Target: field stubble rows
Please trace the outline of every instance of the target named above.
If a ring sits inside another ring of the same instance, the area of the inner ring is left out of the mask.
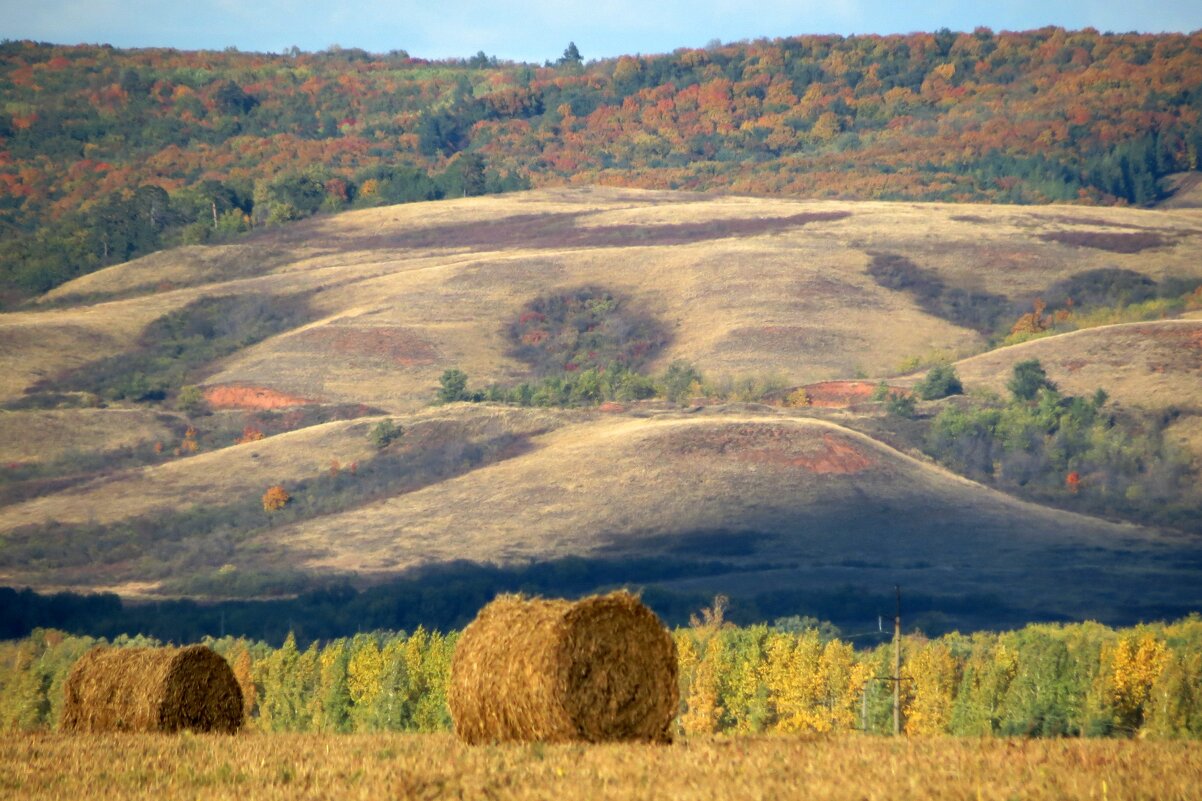
[[[576,799],[705,798],[942,799],[1193,799],[1202,780],[1202,743],[1098,740],[890,739],[856,735],[822,738],[746,737],[685,740],[670,746],[613,744],[465,746],[449,735],[129,735],[85,736],[9,734],[0,739],[0,798],[46,799],[187,797],[221,799],[366,798]]]

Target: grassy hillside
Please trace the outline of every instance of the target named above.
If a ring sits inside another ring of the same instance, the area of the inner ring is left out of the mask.
[[[625,189],[572,188],[362,210],[256,232],[241,244],[182,248],[107,268],[63,285],[26,310],[0,315],[8,368],[3,386],[0,580],[44,588],[115,588],[126,594],[252,597],[294,592],[337,578],[362,583],[421,580],[422,571],[469,562],[554,577],[547,591],[580,591],[613,581],[653,581],[658,591],[691,598],[719,592],[846,609],[848,594],[901,582],[960,620],[1101,616],[1123,622],[1200,606],[1196,537],[1172,529],[1079,515],[1094,510],[1146,523],[1160,496],[1132,496],[1136,474],[1114,473],[1128,499],[1118,506],[1066,488],[1059,473],[1045,486],[998,483],[1025,501],[953,475],[923,455],[926,433],[942,409],[1003,393],[1013,365],[1035,356],[1066,394],[1110,393],[1115,442],[1128,435],[1125,414],[1177,414],[1163,436],[1193,443],[1199,396],[1195,317],[1091,328],[974,355],[1000,342],[1036,299],[1077,300],[1074,320],[1140,294],[1182,293],[1202,283],[1202,218],[1197,211],[757,199]],[[463,370],[468,385],[453,397],[516,397],[523,382],[580,381],[629,368],[629,394],[577,396],[574,408],[485,404],[432,405],[449,370]],[[911,417],[871,398],[878,377],[911,387],[914,366],[955,357],[970,398],[922,401]],[[264,510],[263,494],[278,483],[292,500],[276,512]],[[389,444],[368,436],[385,419],[404,432]],[[631,567],[570,576],[581,563]],[[1193,498],[1175,488],[1166,505],[1178,511]],[[662,389],[674,369],[686,378],[676,391]],[[1099,575],[1123,589],[1099,595]]]
[[[955,365],[968,386],[1003,391],[1015,363],[1028,359],[1038,359],[1053,380],[1067,392],[1084,395],[1102,386],[1116,403],[1148,410],[1174,410],[1193,415],[1202,414],[1202,318],[1120,324],[1086,329],[995,350],[960,361]]]
[[[90,330],[63,325],[77,318],[118,320],[127,333],[98,355],[116,351],[135,337],[129,323],[148,320],[204,296],[305,294],[312,322],[238,352],[196,377],[196,383],[263,387],[313,401],[365,402],[398,412],[427,404],[444,369],[458,366],[479,384],[519,380],[529,369],[511,356],[504,328],[540,293],[591,286],[611,291],[664,325],[670,337],[651,367],[689,358],[711,374],[777,373],[791,383],[894,373],[910,360],[975,352],[1059,282],[1093,269],[1122,268],[1158,281],[1169,276],[1202,281],[1202,225],[1195,211],[1161,212],[1109,209],[986,207],[723,198],[630,190],[578,189],[354,212],[257,235],[244,246],[154,255],[68,283],[48,296],[60,310],[5,315],[3,322],[13,341],[37,343],[40,327],[54,327],[57,339],[38,354],[37,369],[15,365],[7,378],[10,397],[45,375],[77,364]],[[75,305],[108,296],[123,300]]]

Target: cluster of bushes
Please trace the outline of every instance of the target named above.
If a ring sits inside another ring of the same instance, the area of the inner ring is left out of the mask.
[[[608,291],[592,286],[569,292],[542,296],[526,305],[508,327],[512,355],[530,365],[536,375],[542,376],[588,371],[612,370],[634,371],[660,350],[667,340],[667,334],[656,320],[634,308],[630,302]]]
[[[1054,283],[1033,301],[1034,312],[1024,312],[1030,306],[1004,296],[982,291],[970,291],[948,286],[936,270],[923,267],[898,254],[874,253],[867,271],[881,287],[908,293],[927,313],[989,336],[994,343],[1009,345],[1039,336],[1114,323],[1156,319],[1202,308],[1202,283],[1196,278],[1168,278],[1160,282],[1134,271],[1118,268],[1102,268],[1086,271]]]
[[[1117,630],[1095,623],[1028,626],[1018,631],[950,634],[936,640],[913,634],[902,639],[902,730],[909,735],[1202,737],[1202,619],[1195,615],[1178,622]],[[892,731],[892,646],[885,644],[857,651],[833,629],[799,617],[739,628],[724,622],[719,603],[687,628],[673,631],[679,652],[681,700],[677,729],[688,736],[722,733],[825,733],[858,729],[881,734]],[[267,731],[438,731],[450,727],[446,698],[450,662],[458,634],[431,633],[419,626],[410,633],[363,633],[301,648],[290,634],[280,646],[229,637],[204,641],[229,660],[243,689],[251,727]],[[0,728],[30,730],[54,727],[61,712],[63,681],[76,660],[99,640],[40,629],[24,640],[0,643]],[[145,638],[117,637],[112,644],[121,647],[158,644]]]
[[[780,402],[789,383],[782,376],[766,375],[735,377],[725,376],[709,380],[692,364],[684,360],[675,360],[661,373],[653,375],[636,372],[616,363],[608,366],[546,376],[537,381],[509,385],[493,384],[483,389],[469,389],[468,376],[459,369],[446,370],[441,377],[437,400],[443,403],[460,401],[503,403],[524,406],[557,407],[585,407],[607,402],[628,402],[658,398],[674,403],[683,403],[692,400],[750,402]]]
[[[1008,399],[992,398],[979,405],[948,405],[932,420],[924,446],[930,454],[961,474],[1084,511],[1110,513],[1196,529],[1199,494],[1188,456],[1164,438],[1165,416],[1118,412],[1106,406],[1107,394],[1099,389],[1090,399],[1062,394],[1049,379],[1037,359],[1015,364]]]
[[[483,157],[475,153],[457,153],[449,159],[441,172],[433,173],[412,164],[400,163],[379,164],[362,170],[349,177],[337,176],[322,167],[286,174],[269,181],[256,184],[251,202],[246,210],[250,225],[273,225],[304,218],[320,212],[335,212],[347,209],[365,208],[459,197],[467,197],[530,189],[530,181],[512,172],[500,173],[488,167]],[[193,222],[184,233],[184,241],[207,241],[220,232],[217,225],[209,226],[209,219]]]
[[[1044,296],[1035,300],[1032,310],[1020,316],[1005,335],[1002,344],[1010,345],[1045,336],[1104,325],[1160,319],[1202,309],[1202,282],[1195,278],[1172,278],[1159,282],[1134,271],[1115,268],[1103,268],[1085,272],[1053,285]]]

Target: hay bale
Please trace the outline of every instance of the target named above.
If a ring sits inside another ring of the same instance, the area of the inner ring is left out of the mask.
[[[206,646],[195,645],[181,648],[94,648],[78,661],[65,682],[63,712],[60,724],[61,730],[78,732],[147,731],[174,732],[182,729],[234,733],[243,724],[243,695],[234,674],[226,660]]]
[[[500,741],[591,741],[625,740],[668,741],[678,705],[676,644],[658,617],[634,596],[624,591],[574,602],[501,596],[485,607],[460,636],[452,661],[448,701],[457,736],[469,743]]]

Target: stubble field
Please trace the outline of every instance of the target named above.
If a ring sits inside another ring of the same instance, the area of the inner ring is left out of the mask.
[[[83,737],[55,734],[5,735],[0,741],[0,797],[30,799],[127,798],[284,799],[309,798],[368,799],[678,799],[1016,799],[1197,799],[1202,778],[1202,743],[1098,740],[894,739],[860,736],[820,738],[750,737],[689,740],[670,745],[518,745],[467,747],[448,735],[130,735]]]

